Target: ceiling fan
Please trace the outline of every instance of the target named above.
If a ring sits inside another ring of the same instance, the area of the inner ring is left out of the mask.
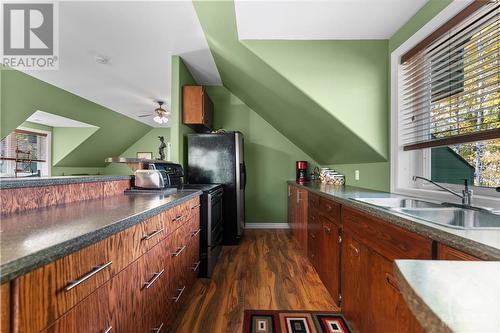
[[[154,116],[153,120],[158,123],[161,124],[165,124],[169,121],[168,116],[170,115],[170,111],[165,110],[167,109],[161,108],[164,103],[163,101],[156,101],[159,105],[159,107],[155,109],[153,113],[152,114],[140,115],[137,117],[147,117]]]

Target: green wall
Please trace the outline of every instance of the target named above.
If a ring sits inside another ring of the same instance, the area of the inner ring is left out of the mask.
[[[58,166],[60,161],[61,161],[70,153],[74,150],[94,133],[99,129],[96,127],[54,127],[52,131],[52,163],[54,166]]]
[[[29,116],[37,110],[44,111],[93,125],[99,128],[95,132],[58,162],[58,166],[65,167],[79,168],[83,167],[100,168],[106,166],[104,158],[117,155],[135,142],[152,128],[149,126],[59,88],[18,71],[1,67],[1,91],[0,114],[1,120],[0,137],[6,136],[25,121]]]
[[[368,162],[384,162],[387,158],[387,111],[387,41],[350,42],[320,41],[260,42],[238,40],[233,1],[208,1],[193,1],[196,10],[216,64],[225,87],[305,152],[321,164]],[[348,61],[347,68],[352,69],[355,61],[349,62],[352,57],[366,70],[356,72],[353,78],[344,71],[342,61]],[[354,121],[355,117],[372,123],[374,128],[366,130],[366,124]],[[359,98],[357,89],[369,97]],[[308,72],[319,73],[320,77],[308,76]],[[363,83],[363,78],[372,85]]]
[[[247,168],[246,209],[246,222],[251,223],[263,223],[267,222],[286,223],[287,190],[285,184],[287,180],[295,178],[295,160],[307,160],[311,163],[316,164],[310,156],[305,153],[286,137],[278,131],[260,116],[224,87],[213,86],[205,88],[215,105],[214,126],[218,129],[222,128],[228,131],[237,130],[243,133],[245,141],[245,163]]]
[[[180,56],[173,56],[171,66],[171,105],[172,113],[170,138],[172,145],[172,159],[174,162],[181,163],[185,168],[187,165],[187,156],[186,135],[193,132],[193,130],[187,126],[182,124],[182,87],[185,85],[196,85],[197,83],[183,61]]]

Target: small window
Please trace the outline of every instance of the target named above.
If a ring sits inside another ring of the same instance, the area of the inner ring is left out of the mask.
[[[30,131],[17,129],[6,137],[0,141],[0,177],[7,177],[49,176],[49,167],[47,162],[48,146],[47,134],[39,132]]]

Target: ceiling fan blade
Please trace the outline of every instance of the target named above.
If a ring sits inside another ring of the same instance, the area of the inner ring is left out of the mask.
[[[137,117],[145,117],[154,116],[152,114],[149,114],[145,115],[140,115]]]

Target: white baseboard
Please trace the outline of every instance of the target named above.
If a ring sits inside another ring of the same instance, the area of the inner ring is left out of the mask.
[[[245,229],[288,229],[290,228],[288,223],[246,223],[245,225]]]

